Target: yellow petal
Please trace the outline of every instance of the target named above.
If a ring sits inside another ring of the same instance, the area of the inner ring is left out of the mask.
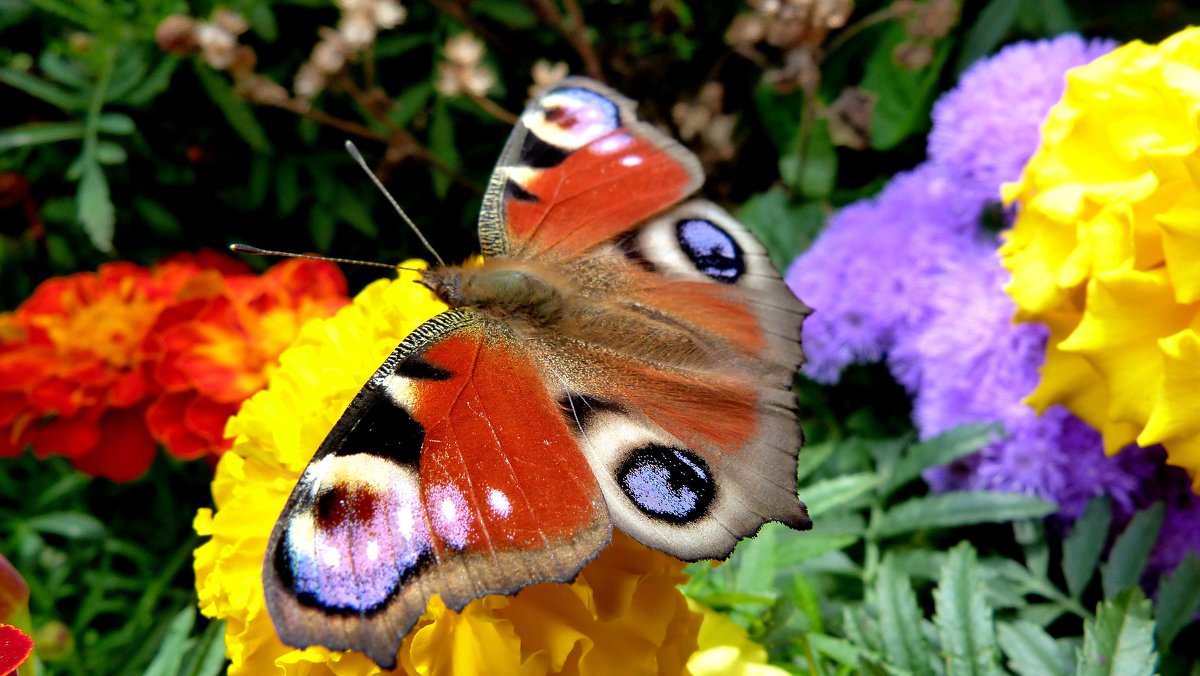
[[[1183,191],[1175,205],[1158,216],[1156,221],[1163,232],[1163,249],[1171,282],[1175,290],[1176,300],[1181,303],[1195,303],[1200,300],[1200,190],[1193,186],[1191,190]]]
[[[1160,341],[1164,364],[1162,384],[1155,400],[1155,405],[1143,431],[1138,438],[1138,443],[1145,446],[1160,443],[1168,447],[1168,462],[1185,467],[1195,477],[1200,469],[1200,444],[1188,444],[1188,440],[1200,440],[1200,334],[1192,327]]]
[[[754,642],[742,627],[723,615],[692,601],[688,601],[693,610],[704,615],[699,635],[699,650],[688,660],[687,669],[694,676],[786,676],[787,671],[767,664],[767,653],[764,647]]]

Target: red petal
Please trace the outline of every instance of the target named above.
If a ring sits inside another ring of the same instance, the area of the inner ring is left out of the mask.
[[[69,417],[77,415],[83,402],[84,394],[74,382],[54,377],[35,386],[30,393],[30,402],[41,411]]]
[[[0,431],[10,426],[22,412],[26,411],[28,407],[26,397],[20,394],[0,393]]]
[[[6,390],[25,390],[49,377],[58,370],[61,359],[40,348],[24,350],[18,350],[8,354],[0,354],[0,387]]]
[[[198,458],[210,452],[211,448],[209,442],[191,430],[185,422],[185,416],[188,405],[195,398],[194,394],[188,393],[166,394],[148,408],[146,416],[149,430],[172,456],[186,460]]]
[[[198,397],[187,406],[185,414],[185,421],[190,428],[208,440],[215,447],[219,446],[225,440],[224,431],[226,424],[230,417],[236,413],[239,405],[218,403],[205,397]]]
[[[119,375],[109,388],[107,393],[109,406],[119,408],[126,408],[135,404],[149,394],[149,384],[141,370],[134,370]]]
[[[174,428],[181,425],[184,411],[190,395],[179,393],[161,395],[150,405],[146,412],[146,422],[150,433],[161,442],[166,443],[166,439]]]
[[[13,672],[28,659],[32,652],[34,645],[31,637],[12,625],[0,625],[0,674],[9,674]]]
[[[106,413],[100,422],[100,439],[91,453],[72,460],[77,469],[94,476],[105,477],[118,482],[130,481],[139,477],[148,469],[153,460],[158,445],[147,430],[145,412],[140,407],[131,409],[113,410]]]
[[[34,429],[30,435],[36,454],[40,457],[55,454],[71,457],[78,457],[90,452],[100,439],[100,432],[95,414],[100,411],[90,411],[85,414],[69,417],[56,418]]]

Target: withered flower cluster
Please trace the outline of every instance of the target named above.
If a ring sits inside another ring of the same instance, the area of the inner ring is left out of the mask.
[[[750,0],[754,12],[738,15],[726,33],[726,40],[736,49],[744,54],[756,56],[755,60],[765,61],[756,51],[755,44],[764,43],[783,52],[783,65],[768,71],[768,76],[778,90],[785,91],[798,88],[812,89],[819,81],[820,50],[829,34],[845,25],[854,9],[853,0]]]
[[[337,0],[341,15],[337,28],[323,28],[309,59],[297,70],[292,93],[276,82],[256,72],[257,57],[252,47],[240,44],[239,39],[249,26],[240,14],[226,8],[217,8],[207,21],[184,15],[171,15],[158,25],[156,40],[161,49],[183,56],[198,54],[203,61],[215,69],[229,72],[233,78],[236,94],[256,103],[306,109],[317,95],[361,53],[374,43],[379,30],[397,27],[406,17],[406,9],[396,0]]]
[[[438,92],[445,96],[453,96],[464,94],[474,97],[483,97],[497,82],[495,74],[482,61],[485,51],[485,45],[472,34],[465,32],[454,36],[446,42],[443,53],[446,60],[438,64],[438,79],[435,85]]]
[[[709,166],[717,162],[728,161],[735,155],[736,149],[733,139],[733,132],[737,119],[737,115],[723,112],[724,86],[716,81],[708,81],[701,87],[694,100],[677,102],[672,108],[672,117],[676,125],[679,136],[697,152],[703,164]]]

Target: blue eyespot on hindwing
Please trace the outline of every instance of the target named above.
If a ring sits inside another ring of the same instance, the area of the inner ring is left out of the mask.
[[[704,460],[690,450],[655,444],[651,444],[632,451],[619,468],[616,476],[618,485],[639,510],[651,517],[674,524],[689,523],[703,516],[714,499],[715,484]]]
[[[733,284],[745,273],[745,260],[741,248],[730,235],[711,221],[706,219],[693,218],[679,221],[676,225],[677,239],[682,250],[699,272],[716,281]]]

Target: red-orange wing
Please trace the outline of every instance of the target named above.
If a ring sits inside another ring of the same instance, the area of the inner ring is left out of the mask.
[[[298,647],[315,645],[362,651],[382,667],[393,667],[402,640],[435,593],[454,610],[487,593],[510,593],[533,582],[570,580],[609,540],[611,531],[600,489],[556,402],[551,398],[527,353],[474,311],[454,310],[435,317],[406,338],[357,396],[304,471],[272,533],[264,563],[264,584],[269,611],[282,641]]]
[[[696,158],[674,140],[637,119],[632,101],[588,79],[568,78],[534,100],[523,113],[502,154],[489,184],[480,218],[479,231],[483,255],[527,257],[547,253],[563,256],[579,253],[627,233],[644,220],[671,207],[696,190],[704,178]]]

